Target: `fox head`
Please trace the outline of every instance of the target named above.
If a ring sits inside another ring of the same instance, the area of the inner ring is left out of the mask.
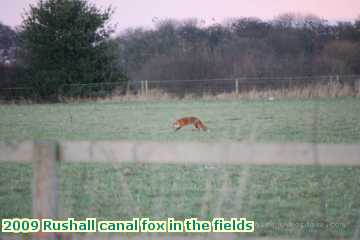
[[[180,125],[177,121],[173,123],[172,126],[175,130],[176,129],[180,127]]]

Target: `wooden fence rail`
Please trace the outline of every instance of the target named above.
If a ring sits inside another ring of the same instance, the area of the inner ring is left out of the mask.
[[[28,162],[33,164],[33,218],[57,218],[57,180],[55,168],[55,162],[125,162],[189,164],[253,165],[333,165],[360,166],[360,144],[345,145],[341,144],[255,144],[233,143],[181,143],[114,141],[100,141],[96,142],[86,141],[41,142],[40,141],[18,143],[0,142],[0,162]],[[54,239],[53,235],[34,235],[34,239]]]
[[[254,165],[311,165],[315,164],[326,165],[339,165],[360,166],[360,144],[271,144],[221,143],[182,143],[172,142],[168,143],[160,142],[105,141],[64,141],[62,142],[46,142],[47,148],[52,148],[53,158],[62,162],[120,162],[162,163],[183,164],[216,164],[241,165],[245,164]],[[0,161],[23,162],[32,162],[34,157],[33,153],[37,146],[44,144],[44,142],[30,142],[14,143],[0,142]]]

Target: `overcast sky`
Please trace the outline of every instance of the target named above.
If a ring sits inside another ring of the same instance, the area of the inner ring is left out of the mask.
[[[303,13],[311,13],[331,21],[342,20],[353,20],[360,16],[360,0],[90,0],[97,5],[104,7],[111,5],[117,9],[111,21],[118,24],[117,30],[120,31],[129,27],[143,26],[146,27],[153,26],[152,21],[155,19],[163,19],[168,18],[181,19],[196,18],[205,20],[207,24],[217,22],[221,22],[229,18],[238,17],[248,17],[252,16],[267,20],[271,19],[279,14],[288,12]],[[21,23],[21,15],[31,2],[36,4],[37,0],[0,0],[0,22],[13,27]]]

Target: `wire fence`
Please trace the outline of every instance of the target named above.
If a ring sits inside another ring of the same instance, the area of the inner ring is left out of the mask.
[[[56,89],[56,96],[52,97],[58,101],[62,101],[67,98],[110,98],[118,96],[131,95],[140,95],[144,96],[153,94],[155,90],[156,94],[163,93],[182,98],[187,95],[201,96],[206,95],[229,94],[246,94],[250,92],[284,92],[311,90],[315,89],[329,92],[329,87],[331,92],[326,94],[337,94],[341,91],[343,95],[360,96],[360,75],[330,75],[328,76],[305,76],[283,77],[242,77],[236,78],[214,79],[173,80],[131,80],[127,83],[121,82],[90,83],[76,84],[68,84],[62,85]],[[0,89],[0,100],[38,99],[39,95],[37,89],[22,87],[16,88],[4,88]],[[309,96],[315,93],[308,93]]]
[[[354,75],[336,75],[334,76],[309,76],[287,77],[243,77],[237,78],[215,79],[187,80],[150,80],[144,83],[144,81],[134,81],[133,85],[137,92],[143,92],[149,89],[155,88],[156,89],[163,89],[167,92],[182,96],[189,93],[201,95],[202,94],[236,93],[247,92],[253,90],[263,91],[264,90],[283,90],[297,88],[301,88],[318,84],[322,85],[332,83],[337,83],[341,85],[348,85],[355,89],[360,80],[360,76]]]

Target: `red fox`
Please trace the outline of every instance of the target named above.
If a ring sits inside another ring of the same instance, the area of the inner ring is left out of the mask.
[[[173,129],[174,127],[176,132],[178,130],[185,126],[192,124],[194,125],[195,129],[199,129],[198,130],[202,129],[203,131],[207,131],[207,127],[201,122],[201,120],[195,117],[186,117],[179,119],[174,122],[173,125]]]

